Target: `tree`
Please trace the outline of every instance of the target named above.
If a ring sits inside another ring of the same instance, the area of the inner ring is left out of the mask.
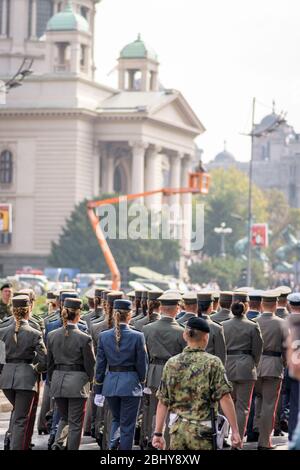
[[[56,267],[69,267],[78,268],[83,272],[108,272],[108,268],[89,221],[86,211],[86,200],[75,207],[64,227],[57,243],[52,243],[51,253],[49,259],[50,265]],[[179,247],[177,242],[173,240],[155,240],[147,239],[143,240],[119,239],[108,239],[108,242],[120,270],[126,270],[131,266],[145,266],[151,269],[156,270],[164,274],[168,274],[174,271],[174,267],[179,258]],[[113,197],[115,195],[102,195],[102,199],[109,197]]]

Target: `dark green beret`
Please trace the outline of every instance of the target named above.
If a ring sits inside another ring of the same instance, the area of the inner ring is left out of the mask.
[[[13,307],[15,308],[22,307],[29,307],[30,303],[30,299],[29,299],[28,295],[19,295],[15,297],[13,297],[12,302]]]
[[[0,290],[2,291],[3,289],[7,288],[9,289],[13,287],[12,284],[7,282],[8,283],[5,283],[2,285]]]
[[[203,332],[208,333],[210,332],[210,328],[208,323],[205,319],[198,317],[193,317],[188,320],[186,325],[188,328],[198,330]]]
[[[64,306],[65,308],[76,309],[81,309],[82,305],[82,303],[81,299],[77,298],[73,298],[72,297],[68,298],[65,298],[64,301]]]

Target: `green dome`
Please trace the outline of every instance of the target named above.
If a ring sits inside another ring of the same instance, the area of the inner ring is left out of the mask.
[[[119,57],[127,59],[144,58],[153,59],[151,60],[157,61],[157,56],[156,52],[152,49],[146,46],[146,44],[141,39],[140,33],[137,39],[133,42],[125,46],[122,50]]]
[[[89,25],[86,19],[82,16],[78,14],[74,13],[73,9],[69,1],[64,11],[58,13],[53,16],[48,22],[47,27],[47,31],[76,31],[89,32]]]

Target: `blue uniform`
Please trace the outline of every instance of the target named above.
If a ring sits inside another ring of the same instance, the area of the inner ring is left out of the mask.
[[[145,381],[148,365],[148,360],[145,343],[144,334],[131,329],[128,325],[120,323],[121,337],[120,345],[118,350],[115,338],[115,330],[111,329],[100,333],[98,342],[94,392],[105,396],[113,416],[111,434],[111,446],[115,440],[115,438],[120,428],[120,450],[128,450],[132,449],[134,435],[137,416],[141,398],[143,394],[143,384]]]
[[[253,320],[261,316],[260,312],[252,310],[249,310],[247,313],[247,317],[249,320]]]

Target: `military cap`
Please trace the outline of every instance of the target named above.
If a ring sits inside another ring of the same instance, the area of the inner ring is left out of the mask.
[[[198,317],[193,317],[188,320],[186,325],[188,328],[198,330],[203,332],[208,333],[210,332],[210,328],[208,323],[205,319]]]
[[[64,299],[64,306],[65,308],[76,309],[81,309],[82,305],[82,303],[81,299],[72,297],[68,297]]]
[[[231,291],[224,291],[220,292],[220,302],[225,301],[232,301],[233,296],[233,292]]]
[[[56,296],[54,292],[52,291],[48,291],[46,296],[47,298],[47,300],[52,300],[56,299]]]
[[[127,297],[131,299],[134,299],[135,297],[135,291],[129,291],[131,292],[127,293]]]
[[[0,289],[1,291],[6,288],[10,289],[11,288],[13,287],[11,283],[7,282],[3,284]]]
[[[195,292],[186,292],[182,297],[183,300],[186,305],[198,304],[197,303],[197,293]]]
[[[287,298],[288,302],[292,305],[296,306],[300,306],[300,293],[290,293]]]
[[[97,287],[99,288],[95,288],[93,294],[94,294],[93,297],[96,297],[101,298],[102,292],[106,291],[106,289],[105,288],[101,288]]]
[[[141,292],[143,293],[142,294],[141,299],[143,300],[147,300],[148,296],[148,291],[146,290]]]
[[[123,292],[119,291],[112,291],[107,294],[107,301],[109,304],[113,304],[115,300],[124,298],[123,297]]]
[[[278,291],[280,300],[281,299],[286,299],[289,294],[291,294],[292,291],[290,287],[286,286],[280,286],[275,289],[277,291]]]
[[[213,292],[198,292],[197,295],[197,301],[200,302],[213,302],[214,298],[213,297]]]
[[[162,294],[163,293],[162,290],[157,291],[151,290],[153,291],[148,291],[148,298],[149,302],[151,300],[157,300]]]
[[[87,299],[90,300],[94,299],[95,295],[95,290],[96,289],[93,288],[89,289],[89,290],[84,293],[86,294],[84,294]]]
[[[177,292],[172,293],[168,292],[167,293],[163,293],[157,300],[163,305],[168,305],[172,306],[173,305],[177,305],[182,299],[181,295]]]
[[[276,289],[272,290],[264,291],[262,297],[263,302],[275,302],[278,300],[279,294],[277,290]]]
[[[232,302],[249,302],[249,296],[247,292],[243,292],[239,291],[240,292],[235,292],[233,293]]]
[[[19,294],[24,295],[22,294],[27,295],[28,295],[31,301],[32,301],[36,299],[36,297],[35,293],[33,289],[27,288],[29,289],[23,289],[19,291]]]
[[[147,294],[148,291],[144,289],[143,290],[139,289],[140,290],[135,290],[135,298],[141,300],[143,295],[143,292],[146,292]]]
[[[249,297],[250,300],[254,300],[255,302],[255,300],[260,301],[262,300],[262,297],[264,292],[261,290],[253,290],[248,293]]]
[[[113,303],[113,308],[116,310],[125,310],[130,311],[132,308],[132,302],[128,300],[122,299],[115,299]]]
[[[247,293],[255,289],[252,287],[244,286],[246,287],[240,287],[235,289],[234,292],[244,292],[242,293],[246,292]]]
[[[12,304],[14,308],[23,307],[29,307],[30,303],[30,299],[29,299],[28,295],[19,295],[15,297],[13,297],[12,302]]]
[[[107,299],[108,294],[111,292],[110,290],[106,289],[102,291],[101,294],[101,299],[106,301]]]
[[[78,298],[79,296],[77,292],[75,291],[67,291],[69,292],[64,291],[60,293],[60,302],[62,302],[63,303],[66,298]]]

